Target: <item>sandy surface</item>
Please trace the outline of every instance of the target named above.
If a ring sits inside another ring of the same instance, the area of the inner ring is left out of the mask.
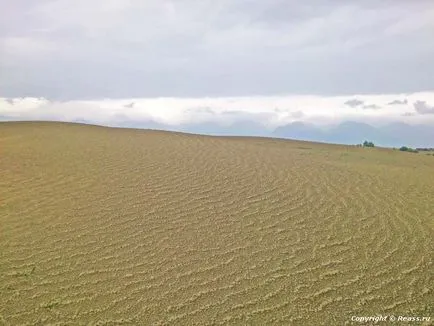
[[[0,325],[46,325],[52,323],[59,325],[121,325],[342,325],[351,323],[351,317],[376,315],[433,316],[434,156],[381,149],[373,149],[261,138],[211,137],[168,132],[110,128],[62,123],[7,123],[0,123]]]

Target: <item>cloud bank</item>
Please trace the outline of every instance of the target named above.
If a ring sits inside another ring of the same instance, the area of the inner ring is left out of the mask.
[[[434,122],[434,107],[428,103],[434,103],[434,93],[416,93],[405,95],[411,105],[388,105],[402,94],[382,95],[358,95],[357,99],[340,96],[332,97],[310,96],[240,97],[210,98],[140,98],[62,101],[50,100],[43,98],[0,98],[0,115],[3,119],[32,120],[86,121],[94,123],[110,125],[120,125],[128,123],[138,124],[148,121],[169,126],[175,126],[186,124],[212,123],[225,126],[240,122],[252,121],[270,129],[297,121],[312,123],[318,125],[329,125],[348,120],[366,122],[373,124],[382,124],[394,121],[400,121],[413,124],[422,123],[429,124]]]
[[[138,1],[124,0],[21,0],[3,2],[0,16],[0,97],[43,97],[60,100],[88,99],[105,97],[110,98],[174,97],[194,98],[213,97],[277,96],[283,94],[305,94],[336,95],[400,93],[430,91],[434,83],[434,2],[429,0],[407,1],[355,1],[315,0],[306,2],[293,0],[246,1],[242,0],[191,1],[157,0]]]

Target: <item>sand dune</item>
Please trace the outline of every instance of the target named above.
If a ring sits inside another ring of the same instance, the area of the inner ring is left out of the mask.
[[[32,122],[4,122],[0,127],[0,324],[59,325],[275,325],[342,325],[351,323],[351,316],[390,315],[433,316],[434,156],[382,149],[373,149],[261,138],[212,137],[168,132],[109,128],[77,124]]]

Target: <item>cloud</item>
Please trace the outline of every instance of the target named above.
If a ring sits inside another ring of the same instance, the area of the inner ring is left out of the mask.
[[[135,104],[134,102],[130,102],[132,103],[125,104],[124,107],[127,108],[133,108]]]
[[[349,100],[345,102],[344,103],[344,104],[353,108],[358,107],[364,103],[365,102],[357,99],[352,99],[350,100]]]
[[[428,105],[425,101],[417,101],[413,104],[417,113],[422,114],[434,114],[434,106],[432,106]]]
[[[304,117],[304,113],[301,111],[296,111],[291,113],[291,117],[296,118],[294,119],[299,119]]]
[[[347,1],[315,0],[311,3],[289,0],[250,1],[240,0],[193,1],[157,0],[138,1],[124,0],[65,0],[47,1],[20,0],[8,2],[0,12],[0,82],[1,96],[16,97],[45,97],[62,101],[93,98],[194,97],[275,96],[283,94],[351,95],[417,92],[430,90],[434,82],[434,63],[431,59],[434,55],[434,7],[431,1]],[[381,76],[372,73],[381,70]]]
[[[376,110],[381,109],[381,107],[375,104],[372,104],[368,105],[363,105],[363,107],[361,108],[365,109],[369,109]]]
[[[406,105],[408,104],[408,100],[406,99],[402,100],[394,100],[388,103],[388,105]]]
[[[212,108],[208,107],[203,107],[199,106],[197,107],[187,108],[186,111],[188,113],[202,114],[207,115],[215,115],[215,113]],[[224,112],[227,113],[231,113],[229,112]]]
[[[414,112],[406,112],[402,114],[402,116],[407,117],[416,116],[416,113]]]
[[[360,108],[369,108],[362,110],[349,110],[341,104],[348,98],[343,96],[292,95],[291,96],[212,97],[184,98],[178,97],[103,99],[68,101],[63,101],[29,97],[21,98],[0,98],[0,113],[2,119],[31,120],[86,121],[98,124],[109,125],[139,125],[143,122],[152,121],[158,124],[174,127],[186,124],[210,123],[229,126],[235,123],[254,122],[270,129],[296,121],[300,121],[320,125],[326,125],[335,124],[345,120],[360,121],[378,124],[396,120],[401,121],[406,121],[408,108],[404,106],[385,106],[397,95],[357,95],[357,101],[363,103],[379,103],[366,105],[358,104]],[[409,94],[408,98],[421,110],[428,113],[432,108],[425,104],[434,101],[434,92]],[[434,115],[412,116],[411,123],[434,123]]]

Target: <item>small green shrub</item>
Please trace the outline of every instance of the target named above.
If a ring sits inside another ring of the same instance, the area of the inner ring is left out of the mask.
[[[400,149],[400,151],[410,152],[414,153],[418,153],[418,150],[416,150],[412,148],[406,146],[402,146]]]

